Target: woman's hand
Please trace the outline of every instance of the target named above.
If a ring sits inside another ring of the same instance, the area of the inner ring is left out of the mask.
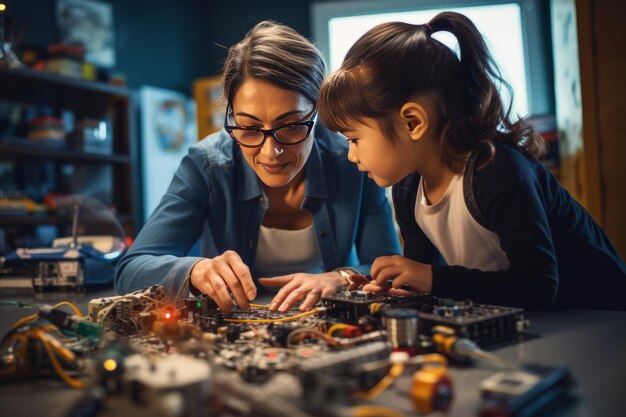
[[[248,266],[244,264],[239,255],[233,251],[226,251],[222,255],[209,259],[204,259],[196,263],[193,268],[191,274],[191,284],[197,289],[208,296],[215,301],[221,310],[229,312],[233,306],[232,293],[239,307],[244,310],[249,308],[249,302],[256,298],[257,292]]]
[[[364,286],[363,290],[377,293],[384,292],[388,292],[395,295],[408,295],[413,293],[400,288],[406,285],[421,293],[430,293],[432,290],[432,269],[430,265],[417,262],[407,258],[397,255],[387,256],[377,258],[372,265],[371,270],[372,281]],[[388,282],[391,281],[391,289]]]
[[[348,282],[340,273],[336,271],[319,274],[308,274],[300,273],[292,274],[270,278],[260,278],[259,283],[264,286],[269,287],[282,287],[270,304],[269,310],[284,313],[288,312],[298,300],[304,300],[300,306],[300,311],[308,311],[323,296],[330,296],[335,294],[339,291],[348,287]]]

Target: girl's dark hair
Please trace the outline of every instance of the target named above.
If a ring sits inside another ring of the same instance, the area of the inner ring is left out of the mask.
[[[505,108],[498,89],[499,85],[508,90],[512,100],[512,88],[502,77],[479,31],[467,17],[454,12],[442,12],[425,25],[415,25],[398,22],[380,24],[363,35],[349,50],[340,69],[333,73],[323,84],[320,95],[320,117],[330,129],[338,131],[346,129],[351,122],[363,117],[377,118],[388,137],[395,138],[393,121],[401,105],[417,97],[428,98],[435,108],[434,133],[439,138],[445,160],[452,171],[461,172],[468,153],[480,146],[487,145],[490,151],[489,160],[493,157],[496,143],[509,142],[526,155],[540,160],[545,153],[545,144],[525,119],[512,122],[510,118],[511,103]],[[459,43],[460,60],[451,49],[431,37],[433,32],[446,31],[452,33]]]
[[[224,97],[231,103],[238,88],[249,77],[255,78],[266,81],[284,89],[297,91],[309,100],[312,104],[317,104],[321,85],[325,72],[325,65],[320,51],[308,40],[289,27],[272,21],[263,21],[254,26],[246,35],[244,39],[230,48],[224,65],[223,78]]]

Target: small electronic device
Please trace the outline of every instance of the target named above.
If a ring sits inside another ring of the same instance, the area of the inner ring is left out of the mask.
[[[79,206],[76,202],[73,207],[72,226],[72,236],[54,239],[52,247],[34,248],[20,248],[0,258],[0,289],[7,290],[29,290],[42,291],[53,290],[76,291],[83,290],[85,285],[94,285],[111,284],[114,276],[114,261],[122,255],[126,248],[123,239],[117,236],[105,235],[78,236]]]
[[[396,296],[385,294],[375,294],[365,291],[350,291],[352,292],[339,293],[335,295],[322,297],[322,305],[332,310],[330,314],[335,318],[355,323],[362,317],[371,315],[379,311],[381,307],[408,308],[419,310],[429,305],[436,304],[436,300],[432,296],[424,295]]]
[[[493,416],[512,417],[522,416],[527,417],[534,416],[557,404],[567,396],[574,382],[568,368],[528,364],[519,369],[504,371],[493,375],[482,382],[480,386],[482,401],[480,412],[480,417],[489,417]]]
[[[47,289],[80,290],[84,285],[84,257],[77,248],[59,248],[20,249],[0,259],[0,289],[9,290],[29,290],[42,291]]]
[[[429,334],[434,326],[442,325],[453,329],[458,337],[465,337],[482,346],[516,337],[528,327],[529,323],[524,316],[524,311],[519,308],[475,303],[470,300],[459,301],[448,299],[439,299],[430,310],[419,312],[419,332],[423,334]]]

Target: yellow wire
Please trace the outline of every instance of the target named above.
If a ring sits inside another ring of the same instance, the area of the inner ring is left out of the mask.
[[[401,375],[404,370],[404,363],[394,363],[391,367],[387,375],[380,380],[375,386],[368,391],[359,395],[362,399],[369,400],[376,397],[386,390],[393,382],[397,378]]]
[[[339,330],[344,329],[349,326],[347,324],[337,323],[338,324],[334,324],[327,330],[327,334],[332,336],[333,332],[337,330]]]
[[[81,389],[85,386],[83,382],[68,375],[59,363],[51,347],[49,346],[49,342],[42,338],[40,338],[48,354],[50,360],[56,372],[62,380],[72,387],[74,388]]]
[[[38,317],[39,313],[35,313],[35,314],[30,315],[19,320],[12,326],[12,329],[14,329],[19,326],[29,321]]]
[[[269,305],[261,304],[255,304],[251,303],[250,305],[249,303],[250,307],[259,308],[265,308],[265,309],[269,308]]]
[[[51,330],[56,330],[55,326],[49,325],[31,330],[23,334],[13,335],[10,340],[14,339],[20,342],[18,350],[18,355],[21,361],[25,360],[26,354],[26,350],[28,347],[28,342],[30,338],[38,339],[43,345],[46,350],[54,369],[64,382],[75,388],[84,388],[84,383],[68,375],[59,363],[54,353],[56,352],[66,359],[72,360],[76,358],[73,352],[63,346],[58,346],[54,343],[50,341],[50,337],[44,332]]]
[[[84,317],[82,313],[80,311],[75,305],[71,303],[66,301],[62,301],[55,305],[53,308],[56,308],[65,305],[69,306],[77,316],[82,317],[80,318]]]
[[[69,302],[65,301],[61,302],[60,302],[53,306],[53,308],[57,308],[61,306],[66,305],[70,307],[76,315],[77,315],[82,318],[84,317],[83,315],[77,307],[73,304]],[[31,315],[30,315],[19,320],[12,326],[12,330],[13,329],[29,321],[38,317],[39,313],[35,313]]]
[[[291,347],[296,344],[291,341],[298,336],[314,336],[322,339],[331,346],[337,346],[338,342],[332,337],[314,328],[301,328],[293,331],[288,335],[287,340],[287,347]]]
[[[293,316],[285,317],[277,319],[223,319],[227,322],[238,323],[265,323],[284,322],[298,319],[307,316],[318,313],[319,312],[316,308],[307,312],[301,313]]]
[[[42,342],[45,341],[53,348],[55,352],[61,356],[66,362],[70,362],[75,361],[76,357],[74,353],[66,347],[61,344],[49,335],[42,331],[37,330],[34,335],[39,338]]]
[[[373,314],[377,312],[383,305],[382,303],[372,303],[370,306],[370,313]]]
[[[352,408],[352,416],[355,417],[405,417],[407,416],[403,413],[388,407],[380,406],[369,405],[365,406],[361,406]]]

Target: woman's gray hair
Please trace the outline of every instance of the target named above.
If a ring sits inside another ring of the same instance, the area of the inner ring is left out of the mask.
[[[316,105],[318,100],[320,87],[325,75],[325,66],[323,58],[319,50],[307,39],[289,27],[273,21],[263,21],[254,26],[246,35],[244,39],[230,48],[224,65],[223,80],[224,97],[231,103],[238,88],[249,77],[265,81],[284,89],[297,91],[309,100],[312,104]]]

